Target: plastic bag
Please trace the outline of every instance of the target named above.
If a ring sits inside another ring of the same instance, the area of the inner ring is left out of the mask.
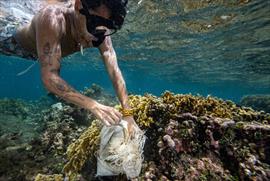
[[[101,140],[100,147],[97,158],[97,176],[108,176],[117,175],[123,173],[127,175],[128,179],[134,178],[139,176],[141,170],[143,159],[143,149],[146,138],[143,131],[134,123],[133,128],[133,136],[130,136],[127,130],[127,121],[122,120],[119,125],[109,126],[111,127],[104,126],[101,131]]]

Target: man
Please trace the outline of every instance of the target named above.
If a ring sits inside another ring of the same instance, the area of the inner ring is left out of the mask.
[[[57,95],[66,101],[91,111],[95,116],[109,126],[118,123],[122,118],[131,123],[134,121],[131,108],[128,103],[128,97],[124,80],[117,63],[116,53],[113,48],[110,36],[108,35],[121,28],[126,14],[126,10],[127,0],[74,0],[71,7],[63,7],[55,5],[49,5],[41,10],[33,18],[30,24],[18,30],[12,38],[6,40],[5,46],[9,43],[15,44],[13,48],[16,52],[27,58],[33,58],[37,57],[41,67],[41,77],[44,85],[48,91]],[[122,114],[114,108],[103,105],[90,98],[83,95],[75,90],[62,79],[59,74],[60,70],[61,58],[88,47],[98,47],[103,60],[113,84],[123,109]],[[8,49],[2,45],[1,50],[10,53]]]

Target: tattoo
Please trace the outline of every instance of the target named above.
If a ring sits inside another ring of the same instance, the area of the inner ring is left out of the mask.
[[[69,93],[77,93],[75,89],[74,89],[70,86],[63,80],[59,78],[53,78],[55,79],[50,78],[50,85],[55,89],[60,92],[60,96],[67,97],[67,98],[70,97],[75,97],[81,100],[82,101],[83,101],[85,100],[77,95],[66,95]]]
[[[53,67],[57,66],[60,70],[61,53],[61,47],[60,45],[54,48],[52,48],[50,43],[48,41],[43,47],[43,51],[41,55],[40,60],[41,60],[40,63],[42,67],[46,67],[56,65]],[[54,61],[55,58],[58,61],[56,62]],[[54,64],[56,63],[60,63],[58,64]]]
[[[67,93],[72,92],[76,92],[72,87],[68,86],[66,82],[63,80],[59,78],[53,78],[55,79],[50,78],[50,82],[51,86],[55,88],[59,91]]]
[[[48,42],[44,45],[43,50],[44,54],[47,55],[51,54],[51,52],[50,43]]]
[[[46,65],[44,66],[48,65],[52,65],[52,55],[51,46],[49,42],[48,42],[44,45],[43,50],[43,52],[45,57],[48,57],[48,62],[45,62],[45,60],[43,60],[43,65]]]
[[[84,99],[77,95],[70,95],[67,97],[74,97],[78,99],[83,102],[84,102]]]
[[[61,11],[58,7],[55,11],[56,16],[57,15],[60,15]]]
[[[59,75],[60,73],[60,69],[53,68],[49,70],[51,71],[49,72]]]
[[[47,67],[49,64],[42,58],[40,58],[40,63],[42,67]]]
[[[58,63],[60,63],[61,59],[61,48],[59,45],[56,49],[55,47],[55,53]]]

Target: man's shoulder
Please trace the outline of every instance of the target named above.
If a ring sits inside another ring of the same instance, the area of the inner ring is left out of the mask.
[[[47,6],[41,9],[37,15],[40,18],[55,19],[60,18],[64,18],[64,10],[65,12],[64,8],[60,7],[56,5],[47,5]]]
[[[61,31],[61,33],[64,33],[65,31],[66,24],[64,11],[65,11],[64,9],[56,5],[48,5],[39,11],[39,13],[34,17],[33,22],[36,26],[38,28],[43,28],[47,29],[50,28],[56,30],[57,32]]]

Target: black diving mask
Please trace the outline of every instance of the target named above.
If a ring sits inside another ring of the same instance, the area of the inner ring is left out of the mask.
[[[117,18],[117,22],[115,24],[115,21],[108,19],[104,18],[100,16],[90,14],[87,5],[84,0],[82,0],[83,9],[80,9],[79,12],[84,15],[86,16],[86,26],[89,33],[90,33],[98,39],[95,42],[93,39],[92,43],[94,47],[98,47],[104,40],[106,36],[109,36],[115,33],[121,26],[117,25],[119,24],[123,25],[124,18]],[[111,30],[113,32],[109,34],[104,34],[108,31],[105,29],[98,29],[96,28],[101,26],[103,26]]]

